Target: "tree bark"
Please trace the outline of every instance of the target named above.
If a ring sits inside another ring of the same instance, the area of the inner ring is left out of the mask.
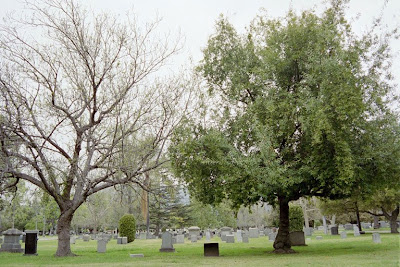
[[[377,229],[379,229],[379,217],[375,215],[373,217],[374,221],[373,224],[374,222],[374,227],[372,228]]]
[[[294,253],[294,249],[291,249],[291,244],[289,234],[289,201],[283,197],[278,197],[280,213],[279,222],[279,229],[273,246],[274,248],[274,253]]]
[[[358,207],[358,203],[356,202],[354,203],[355,205],[357,219],[357,223],[360,233],[362,230],[362,228],[360,218],[360,212]]]
[[[391,212],[391,214],[389,214],[383,207],[382,210],[385,216],[389,221],[391,230],[391,233],[398,234],[399,232],[397,228],[398,228],[397,222],[397,218],[399,214],[400,210],[400,207],[398,206],[397,205],[396,209]]]
[[[55,255],[58,256],[62,257],[67,256],[74,256],[76,255],[71,252],[70,241],[70,236],[71,222],[73,217],[73,213],[72,209],[62,212],[59,218],[58,219],[57,227],[58,243],[57,251]]]

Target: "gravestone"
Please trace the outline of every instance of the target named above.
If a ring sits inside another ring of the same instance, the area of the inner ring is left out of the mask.
[[[242,231],[241,230],[237,230],[236,235],[237,242],[242,242],[243,238],[242,240]]]
[[[353,225],[351,224],[345,224],[344,226],[345,230],[353,230]]]
[[[321,236],[316,236],[316,240],[322,240],[324,238]]]
[[[347,232],[343,231],[340,233],[342,239],[346,239],[347,237]]]
[[[381,228],[389,227],[388,226],[387,224],[386,221],[379,221],[379,224]]]
[[[354,226],[354,236],[360,236],[360,232],[358,226]]]
[[[290,232],[289,236],[292,246],[305,246],[305,236],[303,231],[292,231],[294,232]]]
[[[269,241],[275,241],[276,235],[276,233],[272,232],[268,234]]]
[[[264,234],[267,235],[273,231],[269,228],[265,228],[264,230]]]
[[[211,237],[211,235],[210,231],[206,231],[206,241],[210,241]]]
[[[172,234],[169,232],[164,232],[162,235],[162,245],[159,251],[162,252],[175,252],[175,249],[173,248],[172,239]],[[197,241],[197,238],[196,239]]]
[[[127,237],[122,237],[122,244],[127,244]]]
[[[141,240],[143,240],[147,239],[147,235],[146,232],[141,232],[140,235],[139,234]]]
[[[176,237],[174,234],[172,237],[172,244],[176,244],[177,242]]]
[[[122,237],[117,237],[117,244],[122,244]]]
[[[204,243],[204,256],[207,257],[218,257],[219,255],[219,244],[217,243]]]
[[[184,235],[182,234],[178,234],[176,237],[176,243],[179,244],[183,244],[184,242]]]
[[[304,231],[306,236],[312,236],[312,229],[309,227],[307,227],[307,229],[306,227]]]
[[[70,239],[70,244],[75,244],[76,242],[76,237],[75,236],[71,236]]]
[[[20,253],[24,251],[25,250],[21,248],[20,239],[20,235],[23,233],[17,229],[13,228],[7,230],[2,233],[4,236],[4,241],[2,245],[1,246],[0,251],[5,252],[11,252]]]
[[[226,242],[229,243],[235,243],[234,235],[226,235]]]
[[[83,241],[88,242],[89,242],[90,238],[90,235],[83,235]]]
[[[39,230],[26,230],[25,233],[25,251],[24,255],[37,255],[37,243]]]
[[[245,243],[249,243],[249,235],[245,233],[243,233],[242,236],[242,242]]]
[[[224,226],[225,227],[220,228],[221,237],[223,235],[231,235],[232,233],[232,228]]]
[[[249,228],[249,237],[252,238],[258,238],[259,236],[259,232],[258,228]]]
[[[265,234],[263,230],[260,230],[259,232],[259,236],[265,236]]]
[[[100,253],[104,253],[106,252],[106,248],[107,242],[105,239],[99,239],[97,242],[97,252]]]
[[[135,258],[140,257],[144,257],[144,254],[130,254],[130,257]]]
[[[373,242],[376,243],[381,243],[381,238],[379,233],[373,233],[372,238],[373,238]]]
[[[191,235],[190,238],[191,242],[193,243],[197,242],[198,239],[196,235]]]
[[[331,229],[331,234],[334,235],[339,235],[338,226],[332,226]]]
[[[200,236],[200,228],[197,226],[192,226],[188,228],[190,240],[193,234],[194,236],[195,234],[196,238],[199,236]]]
[[[221,234],[221,239],[222,241],[226,241],[226,234],[224,233],[225,234]]]

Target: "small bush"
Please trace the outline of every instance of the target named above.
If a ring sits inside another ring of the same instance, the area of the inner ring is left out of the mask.
[[[134,241],[135,239],[136,228],[136,224],[134,216],[131,214],[126,214],[120,218],[119,223],[119,235],[122,237],[127,237],[127,242],[129,243]]]
[[[289,207],[289,221],[290,232],[299,231],[303,231],[304,219],[302,208],[300,206],[296,206],[294,205]]]

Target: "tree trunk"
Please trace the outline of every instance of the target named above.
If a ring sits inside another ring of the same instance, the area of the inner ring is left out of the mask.
[[[55,255],[58,256],[62,257],[67,256],[74,256],[76,255],[71,252],[70,243],[70,233],[71,223],[73,216],[73,212],[72,210],[69,210],[62,212],[59,218],[58,219],[57,227],[58,243],[57,251]]]
[[[272,252],[279,253],[294,253],[294,250],[291,249],[291,244],[289,234],[289,201],[283,197],[278,197],[280,213],[279,224],[279,229],[273,246],[275,250]]]
[[[360,233],[362,230],[362,228],[360,218],[360,213],[357,202],[354,203],[355,205],[357,219],[357,223]]]
[[[378,229],[379,227],[379,217],[374,215],[373,217],[374,221],[373,224],[374,222],[374,229]]]
[[[391,233],[397,234],[399,233],[397,227],[398,229],[397,220],[400,211],[400,207],[398,206],[397,205],[396,209],[391,212],[391,214],[389,214],[386,210],[382,208],[382,210],[386,218],[387,219],[388,219],[390,223]]]

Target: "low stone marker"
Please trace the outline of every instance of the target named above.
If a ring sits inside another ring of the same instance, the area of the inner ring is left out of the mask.
[[[3,232],[4,237],[4,241],[2,245],[1,246],[0,251],[5,252],[11,252],[20,253],[24,251],[25,250],[21,248],[20,239],[19,239],[22,232],[17,229],[13,228],[12,228]]]
[[[347,237],[347,233],[344,231],[343,230],[340,234],[342,239],[346,239]]]
[[[162,235],[162,245],[159,251],[162,252],[175,252],[175,249],[173,248],[172,239],[172,234],[168,232],[164,232]],[[196,239],[197,241],[197,236]]]
[[[83,241],[88,242],[89,242],[90,238],[91,239],[90,235],[83,235]]]
[[[198,240],[196,235],[191,235],[190,238],[191,242],[194,243],[198,241],[196,240]]]
[[[242,242],[245,243],[249,243],[249,235],[245,233],[242,235]]]
[[[331,235],[339,235],[338,228],[338,226],[332,226],[331,229]]]
[[[142,232],[139,234],[139,238],[142,240],[147,239],[147,235],[146,232]]]
[[[344,226],[345,230],[353,230],[353,225],[351,224],[345,224]]]
[[[269,241],[275,241],[276,235],[276,233],[272,232],[268,234]]]
[[[135,258],[140,257],[144,257],[144,254],[130,254],[130,257]]]
[[[122,237],[117,237],[117,244],[122,244]]]
[[[316,236],[316,240],[322,240],[324,238],[321,236]]]
[[[226,235],[226,242],[229,243],[235,243],[234,235]]]
[[[207,257],[218,257],[219,255],[219,244],[217,243],[204,243],[204,256]]]
[[[206,231],[206,241],[210,241],[211,237],[211,235],[210,231]]]
[[[184,242],[184,235],[182,234],[178,234],[176,237],[176,243],[179,244],[183,244]]]
[[[237,242],[243,242],[242,233],[242,231],[241,230],[237,230],[236,235]]]
[[[24,255],[38,255],[37,252],[37,243],[39,230],[26,230],[25,233],[25,251]]]
[[[258,228],[249,228],[249,237],[252,238],[258,238],[259,236],[259,232]]]
[[[222,241],[226,241],[226,234],[221,234],[221,239]]]
[[[358,226],[354,226],[354,236],[360,236],[360,232]]]
[[[304,229],[305,235],[308,236],[312,236],[312,228],[308,227]]]
[[[128,242],[127,241],[127,237],[122,237],[122,244],[127,244]]]
[[[106,248],[107,242],[105,239],[99,239],[97,242],[97,252],[100,253],[104,253],[106,252]]]
[[[381,243],[381,238],[379,233],[373,233],[372,238],[373,238],[373,242],[376,243]]]

